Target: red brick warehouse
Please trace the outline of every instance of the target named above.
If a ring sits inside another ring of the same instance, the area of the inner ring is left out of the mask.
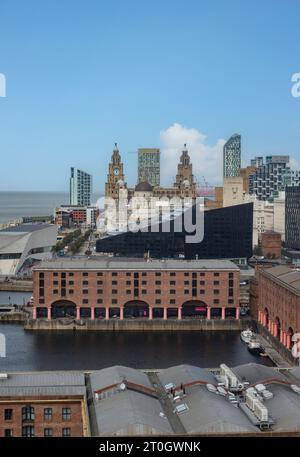
[[[292,340],[292,336],[300,331],[300,273],[299,269],[289,267],[284,265],[266,269],[262,269],[258,271],[258,302],[257,319],[263,326],[267,328],[271,335],[278,339],[287,349],[291,349],[293,344]]]
[[[240,270],[234,263],[226,260],[155,260],[106,258],[84,260],[78,259],[42,262],[34,270],[34,300],[33,319],[42,318],[53,319],[70,316],[75,318],[100,319],[118,319],[135,318],[151,320],[157,318],[164,319],[201,318],[212,319],[239,318],[239,292]]]

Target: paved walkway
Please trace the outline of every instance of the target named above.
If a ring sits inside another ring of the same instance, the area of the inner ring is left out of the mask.
[[[259,335],[256,335],[256,338],[260,343],[264,349],[267,355],[273,362],[277,367],[286,368],[290,368],[292,365],[287,362],[272,346],[261,334],[257,334]]]
[[[159,379],[156,372],[147,372],[148,377],[154,388],[158,389],[158,398],[162,406],[164,412],[175,434],[183,435],[187,433],[184,427],[177,414],[173,412],[174,410],[174,404],[170,399]]]

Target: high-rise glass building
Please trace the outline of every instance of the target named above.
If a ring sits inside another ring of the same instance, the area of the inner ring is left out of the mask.
[[[71,167],[70,186],[70,204],[78,206],[87,206],[91,205],[92,183],[92,176],[84,171]]]
[[[223,148],[223,177],[234,177],[239,176],[241,165],[241,136],[238,134],[233,134],[225,144]]]
[[[300,223],[300,186],[287,186],[285,194],[286,197],[285,202],[285,241],[286,247],[295,250],[300,250],[300,229],[299,231]]]
[[[152,148],[140,148],[138,151],[138,183],[146,181],[155,187],[160,185],[160,149]]]
[[[259,200],[267,200],[278,196],[280,191],[284,191],[286,177],[289,172],[289,156],[274,155],[274,156],[266,156],[266,163],[261,166],[253,173],[249,177],[249,194],[255,194]]]

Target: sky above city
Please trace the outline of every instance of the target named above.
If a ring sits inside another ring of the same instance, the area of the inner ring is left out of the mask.
[[[137,148],[142,147],[161,147],[162,183],[168,184],[174,181],[180,152],[185,142],[190,151],[196,177],[201,180],[203,175],[210,184],[220,184],[222,179],[222,146],[233,133],[242,134],[242,162],[245,166],[254,155],[290,154],[294,168],[300,167],[300,99],[292,96],[292,75],[300,71],[300,2],[296,0],[212,0],[208,1],[192,0],[111,1],[97,0],[0,0],[0,72],[6,77],[6,98],[0,96],[0,191],[68,191],[69,170],[72,165],[93,174],[94,192],[102,192],[114,143],[118,142],[129,186],[136,184],[137,168]]]

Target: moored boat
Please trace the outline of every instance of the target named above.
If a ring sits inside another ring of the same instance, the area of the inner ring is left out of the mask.
[[[253,331],[249,329],[245,329],[247,330],[242,331],[240,335],[242,341],[248,344],[252,340],[255,335]]]
[[[264,352],[264,351],[261,345],[258,341],[252,340],[254,341],[250,341],[248,345],[248,349],[251,354],[255,356],[259,356],[263,354]]]

